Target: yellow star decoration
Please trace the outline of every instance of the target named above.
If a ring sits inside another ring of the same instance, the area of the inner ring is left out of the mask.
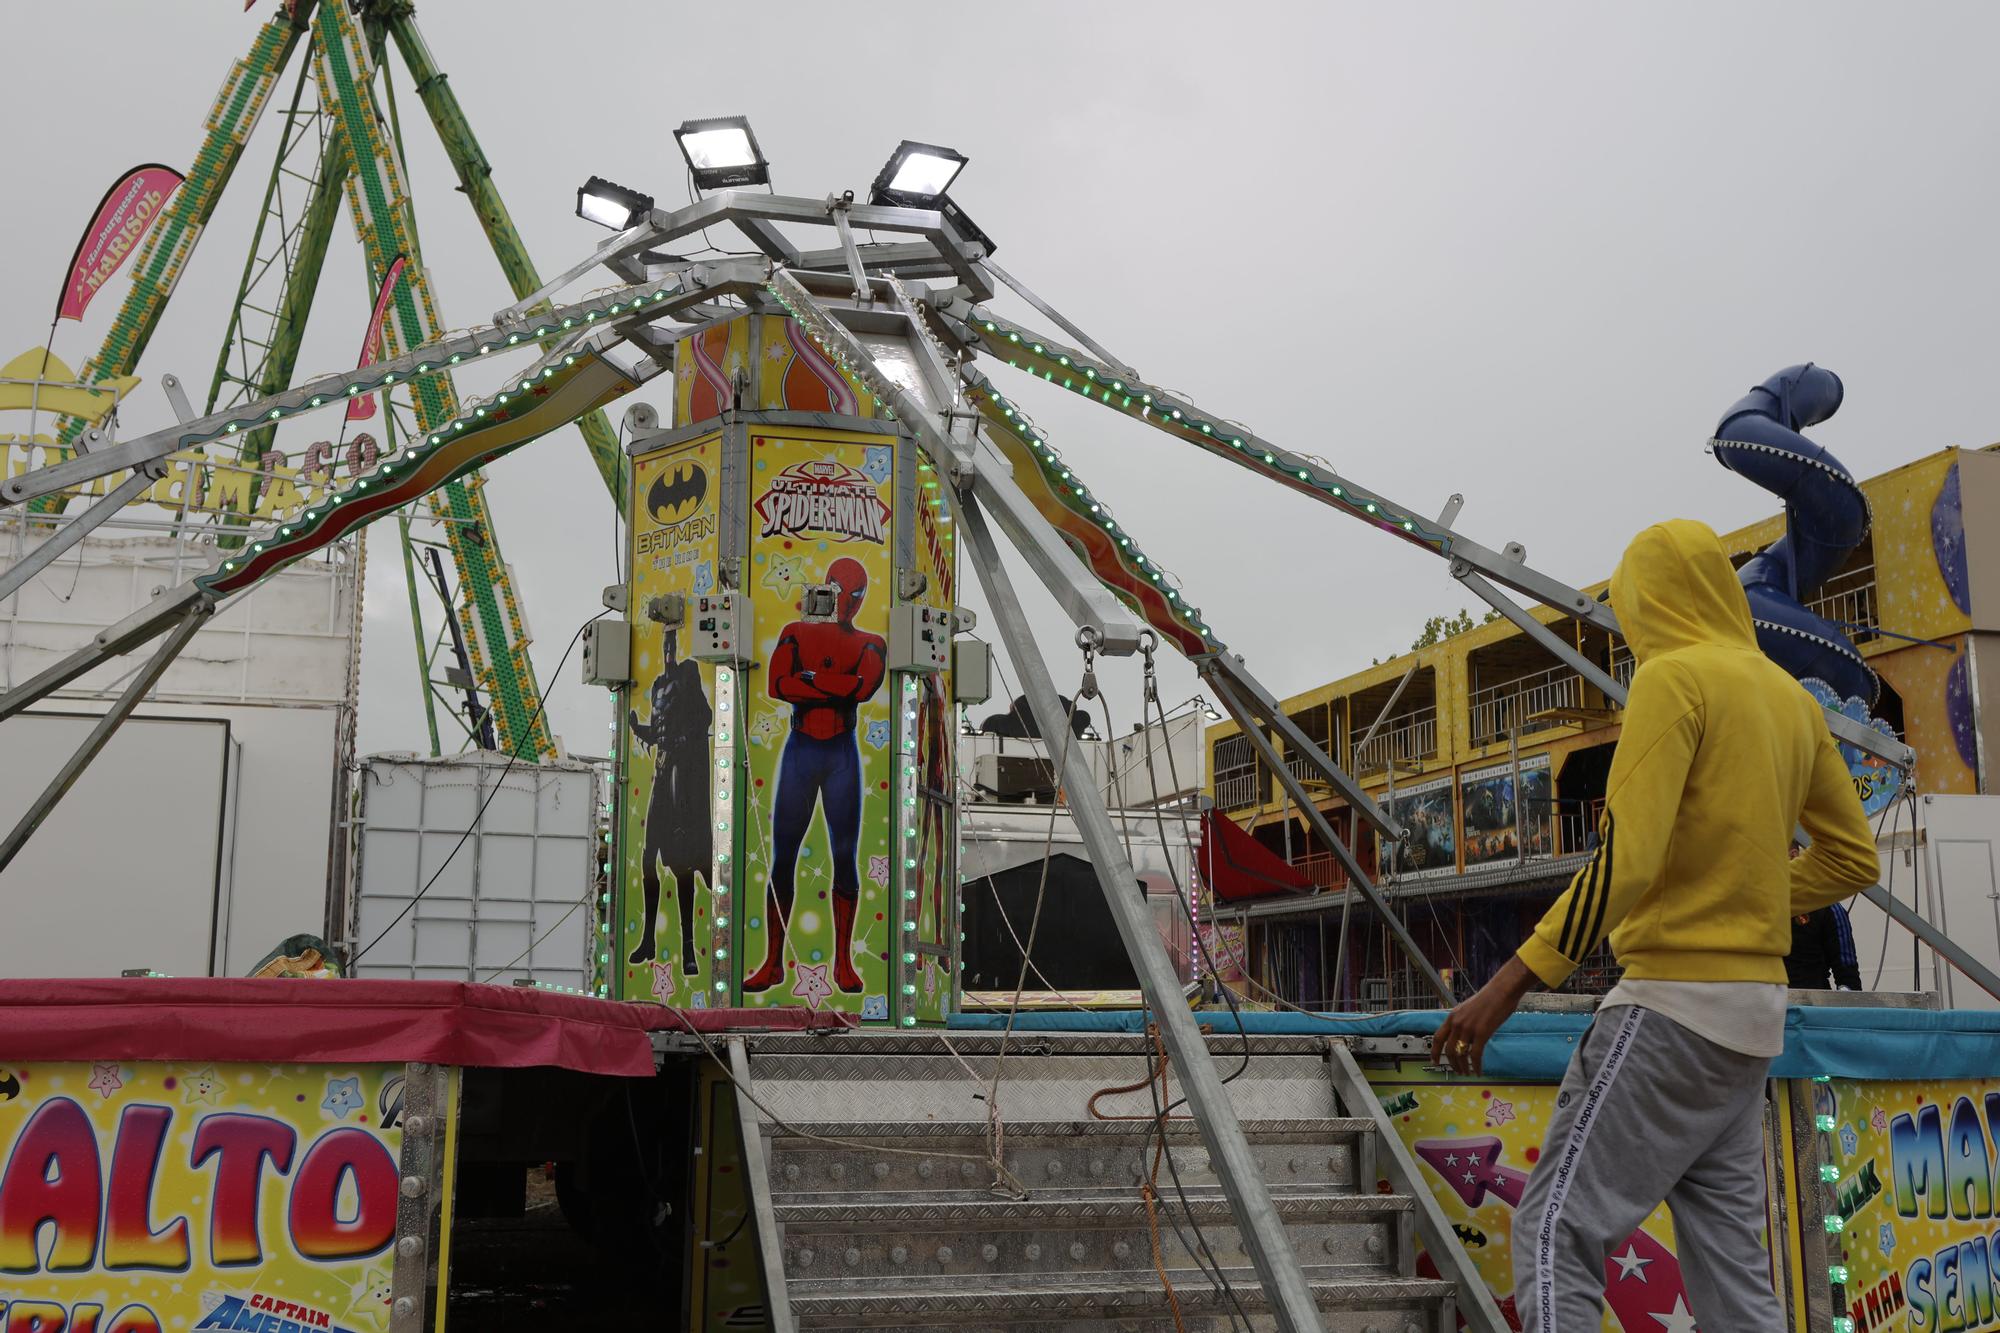
[[[349,1288],[350,1303],[346,1312],[351,1317],[378,1327],[386,1326],[390,1309],[391,1283],[389,1274],[380,1268],[370,1267],[361,1279]]]
[[[190,1105],[201,1103],[217,1105],[223,1089],[223,1082],[211,1065],[184,1075],[182,1082],[184,1089],[184,1103]]]

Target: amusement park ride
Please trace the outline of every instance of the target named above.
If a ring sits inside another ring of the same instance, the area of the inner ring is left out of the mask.
[[[0,847],[3,869],[205,620],[235,596],[379,518],[397,519],[415,597],[409,511],[421,502],[442,520],[457,574],[450,628],[478,694],[468,728],[486,746],[528,763],[554,753],[478,469],[563,426],[576,424],[627,520],[629,573],[587,638],[588,678],[609,688],[618,733],[613,890],[601,905],[598,995],[707,1010],[831,1009],[923,1042],[951,1016],[956,985],[958,807],[950,786],[952,636],[971,626],[954,599],[961,540],[1044,738],[1068,734],[1066,707],[1001,556],[1009,544],[1074,622],[1084,659],[1176,649],[1194,665],[1441,998],[1454,998],[1274,741],[1390,839],[1396,823],[1286,712],[990,372],[1017,368],[1444,558],[1456,578],[1616,701],[1625,690],[1508,593],[1616,633],[1613,608],[1454,528],[1458,502],[1432,517],[1144,380],[990,259],[992,243],[948,196],[959,154],[906,141],[863,197],[767,194],[768,167],[741,118],[690,122],[678,134],[702,198],[680,210],[594,177],[578,194],[578,212],[615,234],[551,282],[530,267],[469,128],[404,4],[293,4],[266,25],[218,100],[197,165],[136,261],[136,282],[87,378],[129,375],[287,60],[305,50],[228,341],[201,409],[164,379],[172,423],[145,431],[117,421],[63,426],[68,456],[0,483],[0,510],[52,511],[94,485],[93,499],[0,578],[3,599],[159,481],[171,457],[205,449],[259,461],[276,426],[380,393],[391,398],[381,451],[341,484],[268,525],[218,529],[214,564],[0,699],[4,721],[112,658],[144,651],[146,665]],[[1079,750],[1052,743],[1069,806],[1275,1327],[1319,1328],[1323,1310],[1286,1230],[1287,1196],[1275,1194],[1144,905],[1120,834]],[[424,278],[382,60],[399,51],[514,291],[489,324],[453,331],[439,315]],[[403,259],[378,361],[294,384],[299,339],[343,192],[377,284]],[[1499,1329],[1501,1316],[1434,1208],[1418,1206],[1415,1223],[1470,1327]],[[664,374],[674,393],[671,418],[633,406],[623,449],[601,409]],[[776,1232],[758,1220],[772,1327],[793,1328]],[[459,399],[453,370],[513,356],[524,360],[490,399]],[[1905,767],[1907,747],[1830,710],[1840,740]],[[690,261],[673,247],[716,226],[740,232],[746,254]],[[996,313],[988,303],[1006,287],[1061,328],[1073,346]],[[1943,952],[1958,952],[1920,917],[1878,889],[1871,897]],[[578,300],[564,293],[603,269],[618,285]],[[745,1162],[758,1165],[757,1120],[744,1106]],[[1012,1026],[987,1061],[997,1090]],[[750,1058],[733,1045],[730,1066],[747,1093]]]

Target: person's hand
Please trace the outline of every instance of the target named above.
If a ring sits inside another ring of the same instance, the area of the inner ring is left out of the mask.
[[[1475,994],[1455,1007],[1434,1034],[1431,1050],[1432,1064],[1449,1068],[1462,1076],[1476,1076],[1482,1071],[1484,1049],[1495,1032],[1518,1007],[1523,996],[1536,984],[1536,977],[1517,956],[1513,957]]]

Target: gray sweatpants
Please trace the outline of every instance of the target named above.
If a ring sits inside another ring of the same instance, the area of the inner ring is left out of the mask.
[[[1516,1308],[1524,1333],[1599,1333],[1610,1256],[1663,1199],[1671,1210],[1687,1305],[1677,1310],[1653,1284],[1643,1296],[1661,1303],[1660,1325],[1686,1333],[1698,1318],[1700,1333],[1774,1333],[1783,1327],[1763,1238],[1766,1217],[1762,1122],[1768,1058],[1744,1056],[1706,1040],[1659,1013],[1634,1005],[1601,1010],[1565,1073],[1542,1154],[1515,1214],[1511,1236]],[[1611,1269],[1629,1281],[1648,1276],[1628,1265]]]

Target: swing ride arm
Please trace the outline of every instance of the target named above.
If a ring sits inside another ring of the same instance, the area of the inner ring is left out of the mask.
[[[1503,552],[1495,551],[1455,531],[1448,522],[1432,519],[1354,483],[1324,461],[1293,453],[1156,385],[1133,379],[1089,356],[979,306],[958,300],[940,308],[967,342],[1019,368],[1281,484],[1443,558],[1551,608],[1614,634],[1620,631],[1611,607]],[[1829,709],[1826,720],[1835,737],[1907,770],[1915,763],[1909,746]],[[1558,654],[1573,667],[1581,660],[1571,649]]]

